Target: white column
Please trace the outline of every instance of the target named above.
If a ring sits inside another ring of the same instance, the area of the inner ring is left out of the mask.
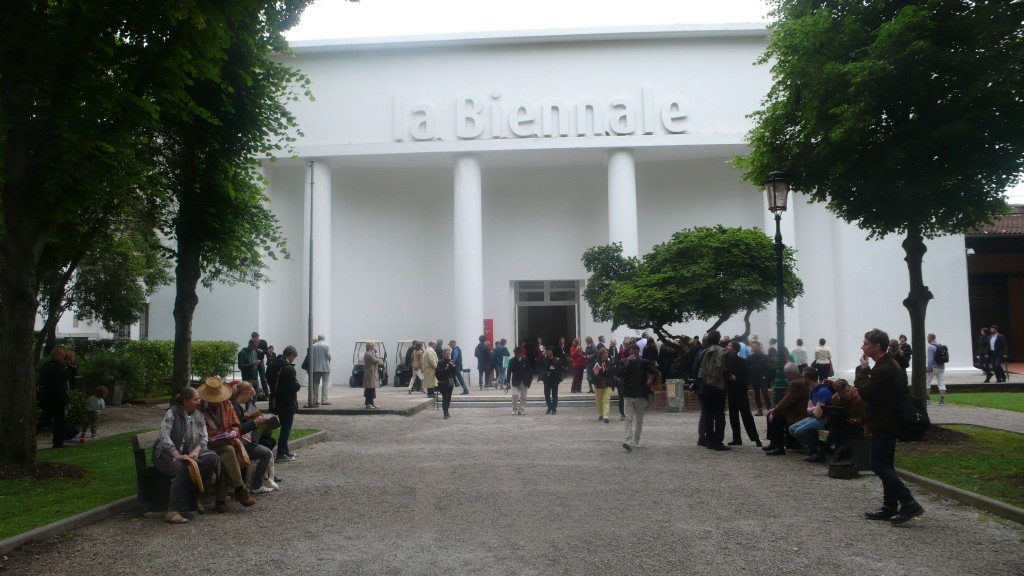
[[[610,153],[608,159],[608,243],[621,242],[624,256],[639,256],[635,164],[632,150],[615,150]]]
[[[475,156],[461,156],[456,159],[454,167],[454,267],[453,290],[455,338],[463,350],[463,354],[471,353],[477,342],[477,337],[483,333],[483,284],[482,227],[482,176],[480,161]]]
[[[323,334],[327,336],[327,341],[332,343],[332,273],[331,269],[332,213],[331,203],[332,193],[331,169],[322,161],[314,160],[312,170],[308,165],[305,174],[304,259],[304,271],[306,275],[304,285],[306,292],[303,296],[304,300],[308,298],[310,255],[310,244],[312,236],[312,281],[313,335]],[[312,215],[310,204],[310,176],[312,176]],[[344,375],[340,373],[336,374],[332,372],[332,379],[344,379]],[[308,308],[304,307],[306,314],[304,322],[308,321]]]

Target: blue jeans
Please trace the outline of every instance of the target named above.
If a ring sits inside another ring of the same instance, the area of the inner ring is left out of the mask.
[[[823,430],[827,428],[827,419],[818,419],[811,416],[792,424],[789,428],[789,433],[800,442],[804,449],[811,451],[817,447],[818,431]]]
[[[497,376],[498,384],[503,386],[506,382],[506,372],[507,368],[504,366],[497,366]]]
[[[464,392],[468,393],[468,388],[464,380],[461,367],[455,373],[455,377],[459,385],[460,385]]]
[[[914,500],[910,491],[899,477],[895,470],[894,463],[896,444],[896,438],[891,434],[884,432],[875,432],[871,434],[870,441],[871,450],[870,459],[871,470],[879,477],[883,485],[883,505],[893,508],[900,504],[907,504]]]
[[[282,412],[277,415],[281,425],[279,433],[277,448],[277,456],[280,457],[290,453],[288,442],[291,430],[293,426],[294,418],[294,413],[286,412]]]

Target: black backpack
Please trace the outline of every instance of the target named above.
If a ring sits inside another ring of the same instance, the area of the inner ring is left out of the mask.
[[[944,345],[936,343],[936,349],[934,355],[934,362],[937,364],[945,364],[949,362],[949,356],[948,347]]]

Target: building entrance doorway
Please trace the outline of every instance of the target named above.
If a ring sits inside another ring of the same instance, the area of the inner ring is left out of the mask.
[[[568,346],[578,332],[579,296],[578,282],[574,280],[553,280],[551,281],[515,281],[516,323],[516,345],[524,339],[533,344],[539,336],[545,345],[557,344],[559,337],[566,337]]]

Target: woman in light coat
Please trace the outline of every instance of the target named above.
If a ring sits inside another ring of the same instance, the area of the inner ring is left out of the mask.
[[[378,370],[382,362],[378,354],[376,342],[371,341],[366,343],[366,351],[364,355],[364,361],[363,382],[365,406],[366,409],[378,409],[374,401],[376,397],[376,390],[379,386],[379,381]]]
[[[423,352],[422,363],[422,369],[424,373],[424,381],[423,386],[429,397],[433,397],[437,383],[435,371],[438,364],[438,357],[434,348],[435,344],[432,340]]]

